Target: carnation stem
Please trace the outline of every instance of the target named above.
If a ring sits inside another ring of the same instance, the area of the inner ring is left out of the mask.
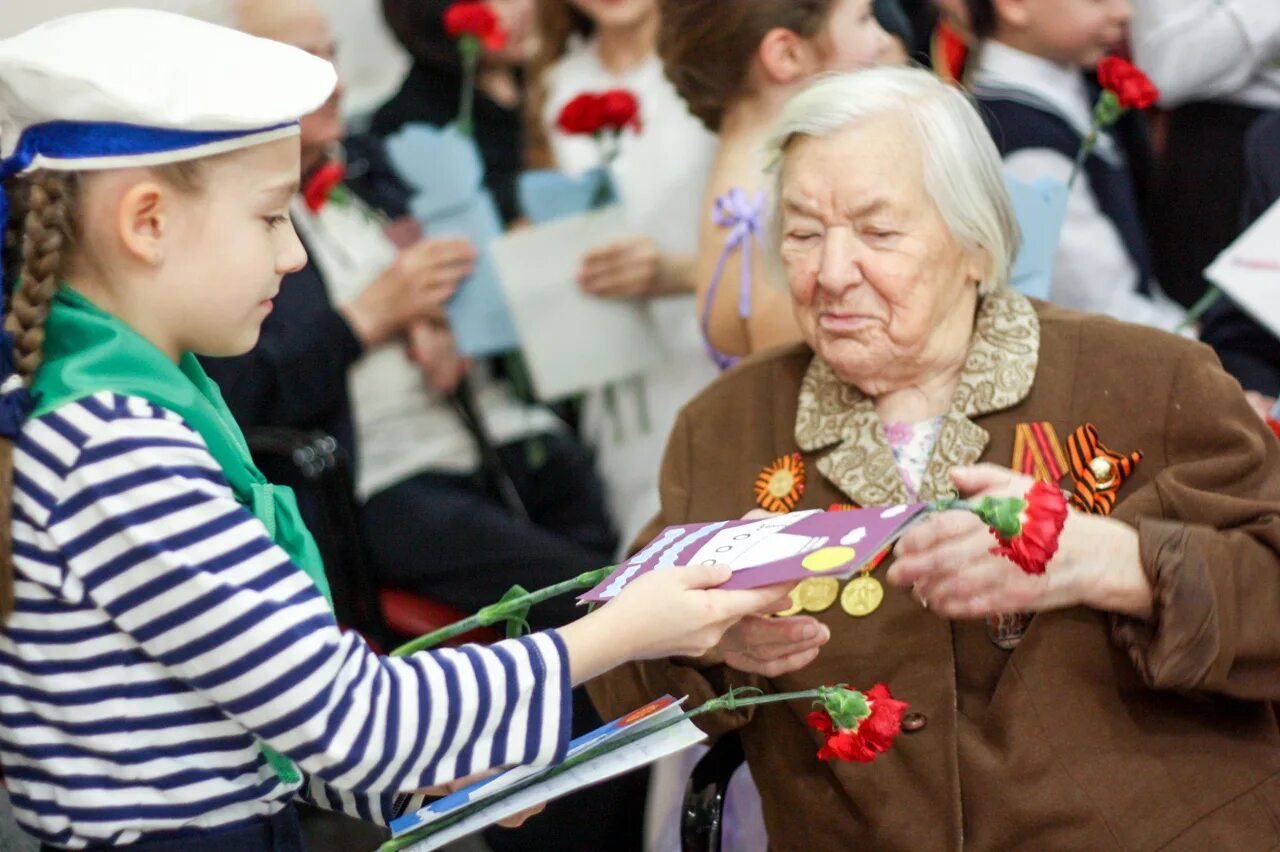
[[[1180,334],[1204,316],[1218,301],[1222,295],[1221,290],[1215,285],[1211,285],[1207,291],[1190,307],[1183,321],[1175,328],[1174,332]]]
[[[593,571],[584,573],[563,582],[485,607],[475,614],[417,638],[393,650],[391,656],[404,656],[437,646],[448,640],[480,628],[487,627],[513,619],[520,619],[529,607],[569,592],[591,588],[600,583],[614,571],[617,566],[609,566]]]
[[[710,700],[695,708],[656,725],[641,728],[608,740],[574,755],[547,771],[533,775],[482,800],[468,804],[418,830],[386,842],[379,848],[378,852],[395,852],[422,841],[431,835],[460,823],[479,811],[605,754],[619,749],[690,719],[707,713],[740,707],[798,700],[819,700],[834,687],[824,687],[810,690],[739,698],[736,690]]]
[[[458,42],[463,66],[463,75],[457,123],[458,131],[469,137],[474,137],[474,100],[475,80],[480,49],[480,42],[474,35],[463,35]]]

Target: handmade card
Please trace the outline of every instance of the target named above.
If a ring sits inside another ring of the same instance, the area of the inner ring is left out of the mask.
[[[446,310],[459,353],[472,357],[502,353],[518,348],[519,343],[489,249],[491,241],[503,232],[501,219],[493,199],[483,186],[483,165],[473,140],[449,126],[442,129],[414,122],[386,139],[386,149],[394,167],[417,191],[411,203],[413,216],[421,222],[428,237],[464,236],[470,239],[478,253],[474,274],[461,284]]]
[[[390,827],[395,838],[426,828],[428,836],[407,848],[415,852],[428,852],[528,808],[624,773],[701,742],[706,736],[687,719],[613,750],[588,759],[562,771],[555,767],[536,769],[517,767],[472,785],[392,822]],[[566,761],[586,754],[590,749],[623,736],[653,730],[681,714],[683,701],[666,696],[572,741]],[[522,787],[499,802],[485,803],[501,791],[509,790],[518,784]]]
[[[1061,181],[1041,179],[1027,184],[1006,174],[1005,181],[1022,235],[1022,240],[1010,278],[1010,283],[1013,288],[1030,297],[1047,300],[1050,294],[1054,259],[1064,221],[1069,191]]]
[[[586,253],[628,234],[624,213],[617,205],[505,234],[491,244],[503,290],[517,329],[536,394],[543,401],[553,401],[647,372],[662,356],[661,345],[651,315],[640,302],[632,300],[603,299],[583,293],[575,277]]]
[[[584,213],[591,208],[593,202],[602,191],[602,182],[609,179],[606,171],[599,167],[575,176],[552,170],[533,170],[522,173],[518,179],[517,194],[521,209],[526,217],[535,224],[542,224],[567,216]],[[613,188],[607,188],[603,191],[611,193]]]
[[[928,503],[833,512],[803,511],[757,520],[740,520],[678,525],[665,528],[657,538],[578,600],[589,603],[603,603],[617,596],[630,582],[648,572],[685,565],[724,564],[733,569],[733,576],[719,588],[731,589],[753,588],[818,576],[849,576],[898,539],[928,508]]]
[[[1280,337],[1280,202],[1277,202],[1214,261],[1205,272],[1206,277],[1228,295],[1243,309],[1274,334]]]

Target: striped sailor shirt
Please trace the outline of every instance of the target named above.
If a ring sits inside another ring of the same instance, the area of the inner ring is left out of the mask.
[[[469,646],[394,659],[376,656],[354,632],[342,633],[315,586],[270,540],[262,523],[238,503],[202,439],[177,415],[137,398],[101,393],[27,422],[16,446],[13,509],[17,611],[0,630],[0,760],[19,823],[41,841],[74,849],[93,844],[129,844],[145,837],[235,825],[279,811],[295,793],[320,805],[386,823],[396,795],[505,764],[548,764],[563,759],[569,737],[570,687],[566,649],[554,631],[482,647]],[[262,756],[260,739],[293,759],[307,776],[301,790],[281,782]]]

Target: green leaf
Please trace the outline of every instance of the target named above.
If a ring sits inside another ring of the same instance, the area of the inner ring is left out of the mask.
[[[505,621],[509,639],[524,635],[528,628],[527,616],[531,607],[527,601],[529,594],[522,586],[515,585],[496,603],[485,607],[478,611],[477,618],[482,625],[491,626]]]

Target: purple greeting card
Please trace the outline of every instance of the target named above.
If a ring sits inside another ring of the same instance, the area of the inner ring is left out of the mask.
[[[819,576],[850,576],[901,536],[910,525],[927,511],[927,503],[831,512],[816,510],[790,513],[759,520],[736,520],[671,526],[589,592],[579,598],[582,603],[604,603],[617,596],[628,583],[650,571],[686,565],[725,564],[733,569],[733,576],[720,587],[727,589],[746,589]]]

